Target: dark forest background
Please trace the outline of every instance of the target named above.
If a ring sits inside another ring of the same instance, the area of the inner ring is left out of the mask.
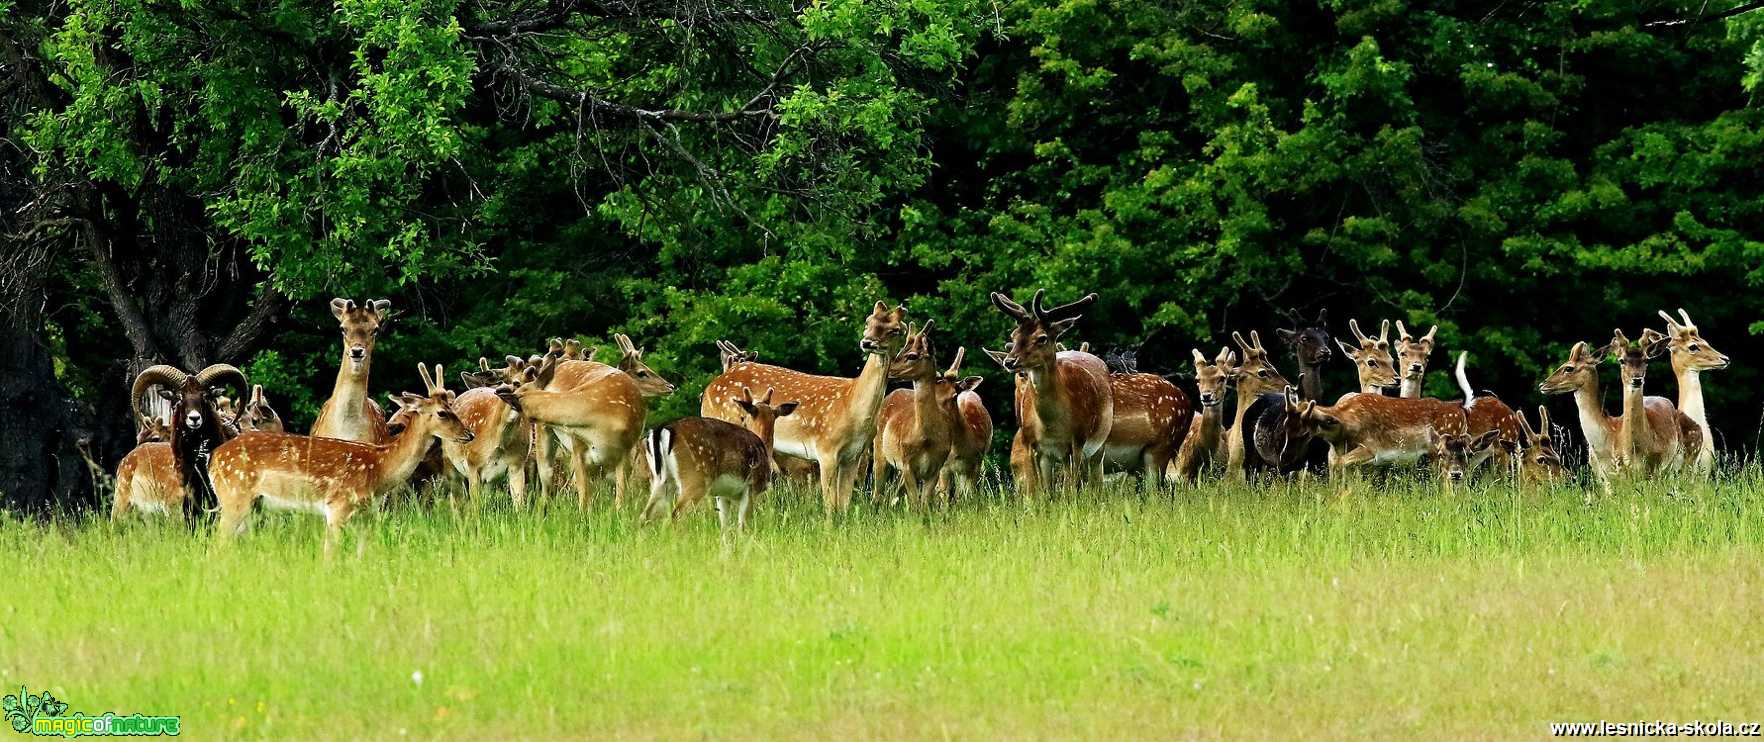
[[[1007,321],[984,301],[987,290],[1102,295],[1074,337],[1105,347],[1151,342],[1145,361],[1182,371],[1191,346],[1216,351],[1232,330],[1286,326],[1282,311],[1328,309],[1338,337],[1351,317],[1441,326],[1429,392],[1456,395],[1445,368],[1458,349],[1472,352],[1475,382],[1522,408],[1541,402],[1534,385],[1573,343],[1663,325],[1654,312],[1683,306],[1735,366],[1704,377],[1720,446],[1754,449],[1764,404],[1758,367],[1764,360],[1764,108],[1764,13],[1739,2],[1407,2],[1400,0],[1185,2],[874,0],[711,2],[688,0],[0,0],[0,501],[11,507],[92,500],[86,456],[108,469],[133,445],[126,384],[147,363],[239,363],[301,430],[329,389],[339,355],[329,297],[390,297],[397,312],[376,353],[375,393],[417,388],[416,360],[461,368],[478,357],[537,351],[549,335],[579,335],[611,353],[610,333],[629,332],[682,388],[651,415],[686,415],[718,363],[713,340],[727,337],[774,362],[827,373],[855,372],[860,318],[876,299],[903,300],[967,348],[1004,438],[1013,427],[1008,381],[976,348],[1001,344]],[[1351,389],[1352,370],[1339,360],[1325,389]],[[1649,378],[1655,393],[1676,394],[1663,361]],[[1572,402],[1554,398],[1558,420],[1572,421]]]

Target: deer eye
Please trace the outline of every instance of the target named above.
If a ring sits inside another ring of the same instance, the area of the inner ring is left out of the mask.
[[[919,354],[915,352],[910,352],[905,355],[905,359],[911,361],[918,360]]]
[[[650,374],[646,371],[639,371],[637,375],[642,378],[647,378]]]
[[[1694,352],[1699,351],[1699,344],[1693,343],[1687,346],[1687,350]]]
[[[1267,378],[1270,376],[1270,372],[1266,369],[1262,369],[1258,371],[1258,376],[1262,378]]]
[[[1375,360],[1370,360],[1370,359],[1366,361],[1366,365],[1370,368],[1375,368],[1378,366],[1378,362]]]
[[[1044,335],[1037,337],[1035,341],[1036,345],[1045,345],[1048,341],[1048,337]]]

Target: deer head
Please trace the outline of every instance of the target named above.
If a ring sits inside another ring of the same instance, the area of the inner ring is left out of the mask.
[[[1084,309],[1097,300],[1097,295],[1092,293],[1070,303],[1049,308],[1043,305],[1045,290],[1037,289],[1028,308],[1018,304],[1000,292],[993,292],[990,296],[995,306],[1017,322],[999,362],[1009,371],[1052,369],[1056,358],[1056,341],[1073,327],[1081,317]]]
[[[1350,329],[1358,343],[1358,349],[1337,340],[1343,352],[1355,363],[1362,386],[1381,388],[1395,385],[1398,381],[1391,353],[1391,347],[1388,338],[1391,323],[1387,320],[1382,322],[1380,337],[1373,338],[1363,333],[1357,323],[1357,319],[1350,319]]]
[[[251,394],[240,420],[241,428],[263,432],[284,432],[284,425],[279,415],[269,403],[261,385],[253,385]]]
[[[1396,344],[1397,364],[1403,379],[1418,382],[1424,375],[1431,353],[1434,348],[1438,326],[1434,324],[1424,336],[1417,338],[1411,335],[1400,319],[1396,324],[1398,339]]]
[[[442,365],[436,364],[432,373],[420,362],[417,368],[427,391],[422,395],[407,392],[398,396],[399,415],[403,416],[400,429],[403,434],[432,435],[437,438],[462,443],[470,443],[475,436],[458,417],[452,406],[455,399],[454,393],[444,388],[444,371]]]
[[[774,405],[772,401],[774,390],[768,387],[762,398],[756,401],[747,387],[743,386],[741,390],[741,396],[734,401],[740,407],[747,417],[747,428],[762,440],[768,451],[772,448],[777,418],[791,415],[800,404],[796,401],[789,401]]]
[[[930,378],[936,376],[938,372],[936,365],[935,350],[930,338],[934,325],[934,320],[927,320],[923,327],[915,328],[909,323],[907,336],[898,354],[893,357],[887,368],[888,378],[892,380],[904,380]]]
[[[1603,346],[1595,351],[1587,342],[1578,342],[1571,348],[1568,359],[1540,384],[1539,391],[1546,394],[1559,394],[1573,392],[1597,378],[1597,367],[1603,360],[1609,346]]]
[[[617,365],[619,369],[634,379],[641,394],[646,397],[666,396],[675,390],[675,386],[657,373],[643,361],[644,349],[635,345],[629,337],[623,334],[615,334],[614,338],[620,349],[621,355]],[[565,359],[569,356],[566,342]]]
[[[866,319],[863,337],[859,348],[868,354],[882,356],[885,360],[891,358],[899,349],[904,342],[906,331],[906,307],[903,303],[890,310],[884,302],[877,301],[872,312]]]
[[[390,301],[384,299],[367,301],[359,305],[355,301],[341,298],[334,298],[330,304],[332,314],[339,320],[345,356],[353,368],[359,369],[364,366],[371,354],[384,322],[389,320]]]
[[[1444,480],[1455,483],[1465,479],[1475,457],[1494,443],[1500,431],[1491,429],[1473,438],[1467,434],[1430,432],[1431,458],[1438,474]]]
[[[1331,337],[1326,328],[1327,308],[1323,308],[1314,321],[1307,324],[1295,309],[1287,313],[1295,328],[1276,330],[1285,344],[1293,349],[1299,365],[1308,368],[1320,366],[1330,360],[1333,352],[1330,347]]]
[[[1564,464],[1553,444],[1552,429],[1547,408],[1540,405],[1538,411],[1540,427],[1534,430],[1522,412],[1516,413],[1521,427],[1521,438],[1520,465],[1521,471],[1534,478],[1546,480],[1556,480],[1564,474]]]
[[[1629,341],[1620,329],[1614,331],[1613,338],[1607,348],[1607,354],[1616,358],[1620,365],[1620,375],[1625,388],[1631,390],[1639,390],[1643,388],[1649,361],[1665,352],[1669,342],[1663,334],[1651,328],[1643,329],[1641,338],[1634,342]]]
[[[1243,363],[1231,370],[1230,378],[1238,385],[1240,400],[1254,397],[1268,390],[1284,388],[1291,385],[1271,363],[1271,358],[1263,346],[1258,333],[1252,329],[1249,342],[1238,332],[1232,332],[1232,338],[1242,352]]]
[[[1215,360],[1209,361],[1199,349],[1193,349],[1193,357],[1196,374],[1196,382],[1199,401],[1203,408],[1214,408],[1223,404],[1225,391],[1236,363],[1236,354],[1223,346]]]
[[[1658,314],[1666,320],[1669,345],[1675,367],[1683,370],[1700,371],[1725,369],[1729,364],[1729,358],[1713,348],[1704,340],[1684,309],[1680,308],[1679,313],[1683,323],[1676,320],[1662,309]]]

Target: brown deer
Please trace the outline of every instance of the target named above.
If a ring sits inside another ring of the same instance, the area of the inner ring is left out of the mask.
[[[775,388],[781,397],[800,402],[796,412],[777,423],[774,454],[811,460],[818,464],[823,505],[828,519],[847,510],[866,454],[875,435],[878,416],[886,390],[887,364],[904,342],[906,330],[906,307],[890,308],[878,301],[865,322],[860,348],[866,355],[866,362],[856,378],[819,376],[761,363],[739,361],[709,383],[701,397],[701,415],[739,424],[747,415],[737,402],[743,388]]]
[[[1532,484],[1549,484],[1562,479],[1566,472],[1561,458],[1554,445],[1552,428],[1547,408],[1541,405],[1538,409],[1539,427],[1533,430],[1523,415],[1517,415],[1522,429],[1521,442],[1516,452],[1520,482]]]
[[[960,376],[960,369],[965,356],[965,349],[958,347],[955,359],[943,373],[944,380],[956,387],[957,415],[950,457],[945,465],[938,486],[952,500],[963,498],[971,494],[980,482],[982,465],[993,435],[993,424],[990,414],[976,390],[983,380],[980,376]]]
[[[526,467],[531,447],[532,430],[523,415],[501,400],[494,388],[480,387],[461,392],[453,401],[453,408],[460,421],[472,434],[472,439],[466,442],[443,440],[440,447],[442,458],[453,471],[464,478],[468,497],[475,502],[481,497],[484,486],[502,477],[507,476],[512,502],[517,509],[524,507],[527,481]],[[420,414],[420,408],[404,407],[400,414]]]
[[[1476,436],[1458,433],[1436,433],[1432,435],[1430,457],[1439,478],[1448,492],[1456,485],[1465,481],[1476,468],[1479,456],[1495,444],[1498,431],[1490,430]]]
[[[1359,394],[1383,394],[1383,389],[1398,383],[1388,340],[1390,323],[1387,319],[1382,324],[1380,336],[1376,339],[1364,334],[1359,327],[1356,319],[1350,319],[1349,326],[1359,345],[1355,348],[1337,339],[1342,351],[1354,362],[1360,385]]]
[[[1658,314],[1666,320],[1671,362],[1678,388],[1678,409],[1695,423],[1699,431],[1699,444],[1693,453],[1696,470],[1706,474],[1713,469],[1715,455],[1713,433],[1708,422],[1700,378],[1701,372],[1725,369],[1729,364],[1728,357],[1717,351],[1704,339],[1684,309],[1678,310],[1682,323],[1661,309]]]
[[[1320,310],[1315,321],[1307,324],[1295,309],[1286,313],[1296,326],[1292,329],[1281,329],[1277,331],[1283,342],[1293,350],[1300,376],[1300,394],[1305,399],[1321,399],[1321,368],[1332,358],[1331,337],[1326,329],[1327,308]]]
[[[912,389],[896,389],[885,398],[878,419],[878,430],[872,450],[873,499],[880,504],[885,498],[887,472],[891,469],[899,471],[909,503],[919,510],[928,507],[943,470],[953,450],[957,427],[961,424],[956,395],[965,390],[962,379],[948,379],[939,368],[931,338],[934,322],[928,320],[922,328],[915,329],[910,325],[904,347],[889,365],[888,378],[911,381]]]
[[[1595,350],[1584,341],[1572,345],[1567,360],[1539,385],[1539,391],[1545,394],[1557,394],[1572,393],[1577,407],[1580,426],[1587,447],[1588,463],[1596,478],[1609,489],[1609,482],[1616,469],[1615,443],[1622,423],[1621,418],[1608,415],[1602,406],[1598,368],[1608,350],[1608,345]]]
[[[442,387],[443,369],[436,365],[433,375],[420,363],[418,367],[427,391],[426,396],[406,394],[405,405],[416,410],[405,430],[388,444],[369,444],[322,437],[256,432],[243,434],[215,450],[211,471],[221,513],[217,535],[225,541],[242,532],[254,503],[260,499],[269,507],[315,511],[327,519],[324,553],[330,556],[348,519],[359,509],[407,482],[435,441],[470,442],[473,434],[457,418],[452,406],[454,395]]]
[[[1475,449],[1472,471],[1491,459],[1496,462],[1495,471],[1504,476],[1516,475],[1515,464],[1509,453],[1518,447],[1522,433],[1519,415],[1497,397],[1490,395],[1477,397],[1467,375],[1465,366],[1467,353],[1460,352],[1456,366],[1455,376],[1465,397],[1462,403],[1467,417],[1467,434],[1474,439],[1490,432],[1496,433],[1494,444]]]
[[[748,416],[744,426],[706,417],[681,418],[651,431],[645,441],[651,473],[651,494],[641,516],[647,522],[667,508],[673,521],[688,507],[708,495],[715,499],[720,529],[727,535],[729,510],[735,510],[737,531],[746,526],[753,499],[766,490],[772,477],[773,443],[778,419],[790,417],[800,406],[795,400],[774,405],[772,388],[757,402],[745,387],[734,403]]]
[[[580,507],[586,508],[592,497],[592,485],[610,471],[622,466],[641,436],[646,410],[640,388],[632,377],[616,369],[573,387],[560,388],[555,376],[563,365],[589,363],[546,357],[538,368],[528,367],[516,381],[495,387],[497,396],[532,422],[546,427],[566,448]],[[542,457],[539,466],[542,491],[548,494],[549,467]],[[624,478],[614,478],[615,497],[622,502]]]
[[[1618,466],[1634,474],[1646,476],[1662,472],[1676,472],[1683,466],[1686,452],[1696,450],[1700,443],[1700,428],[1663,397],[1645,397],[1643,388],[1649,362],[1667,351],[1668,338],[1649,327],[1643,331],[1639,340],[1632,343],[1620,330],[1616,330],[1607,351],[1618,359],[1621,370],[1623,410],[1614,449]]]
[[[1349,470],[1368,465],[1412,464],[1430,452],[1435,436],[1462,435],[1467,432],[1467,418],[1462,405],[1435,399],[1408,399],[1363,393],[1346,395],[1334,406],[1320,406],[1307,401],[1300,418],[1315,428],[1318,436],[1330,444],[1331,478],[1340,481]]]
[[[1225,392],[1236,360],[1236,354],[1224,346],[1211,363],[1199,349],[1193,350],[1198,398],[1202,413],[1186,434],[1173,466],[1175,476],[1189,483],[1197,481],[1200,471],[1210,462],[1224,462],[1228,456],[1222,423],[1222,410]]]
[[[1262,395],[1287,388],[1290,384],[1272,364],[1269,355],[1263,346],[1258,333],[1252,329],[1249,342],[1238,332],[1232,332],[1232,338],[1242,352],[1243,362],[1230,371],[1228,378],[1237,385],[1236,405],[1232,427],[1227,435],[1227,470],[1230,477],[1239,481],[1245,480],[1252,465],[1249,449],[1253,444],[1253,425],[1246,425],[1250,408]]]
[[[1055,466],[1063,466],[1071,475],[1073,486],[1101,480],[1103,459],[1115,417],[1110,371],[1103,360],[1085,351],[1055,351],[1055,342],[1077,322],[1085,308],[1098,298],[1094,293],[1070,303],[1049,308],[1043,305],[1045,290],[1037,290],[1028,308],[995,291],[990,296],[994,304],[1017,323],[1004,352],[985,351],[1009,372],[1025,371],[1027,383],[1018,386],[1015,403],[1024,444],[1034,455],[1037,471],[1032,491],[1043,491],[1054,483]]]
[[[331,395],[322,406],[310,432],[314,436],[376,444],[384,442],[388,437],[385,413],[369,395],[368,384],[372,355],[379,334],[385,322],[390,319],[388,300],[372,300],[359,305],[353,300],[334,298],[330,304],[332,313],[340,323],[343,355]]]
[[[284,432],[284,424],[279,415],[269,403],[261,385],[253,385],[251,394],[239,419],[239,425],[242,431],[268,432]]]
[[[726,373],[732,365],[739,363],[752,363],[758,361],[758,353],[750,350],[743,350],[731,342],[717,339],[716,344],[719,350],[721,370]]]
[[[1401,383],[1398,396],[1406,398],[1420,398],[1426,370],[1434,346],[1438,325],[1433,325],[1425,335],[1417,339],[1411,335],[1400,319],[1396,324],[1398,332],[1398,340],[1396,344],[1397,364],[1401,371]]]
[[[1140,473],[1147,486],[1162,487],[1165,472],[1174,460],[1193,420],[1192,404],[1186,393],[1169,381],[1154,374],[1136,373],[1111,373],[1109,377],[1113,402],[1113,421],[1104,451],[1105,465]]]

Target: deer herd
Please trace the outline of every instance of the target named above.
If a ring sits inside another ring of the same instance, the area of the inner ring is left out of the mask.
[[[965,348],[944,355],[933,320],[911,323],[906,307],[876,302],[857,342],[866,359],[854,377],[816,375],[766,363],[729,341],[717,342],[722,369],[701,395],[700,414],[646,429],[647,399],[673,393],[674,386],[643,362],[644,350],[620,334],[616,364],[599,363],[579,341],[552,339],[545,353],[479,364],[459,375],[464,391],[447,390],[442,366],[417,366],[426,391],[392,396],[384,409],[367,392],[375,341],[390,318],[390,302],[334,299],[330,306],[343,340],[336,383],[307,435],[287,431],[263,392],[236,367],[219,364],[192,374],[164,364],[141,371],[131,388],[139,444],[117,467],[113,521],[132,509],[178,515],[202,509],[218,512],[218,534],[225,540],[244,531],[254,505],[316,512],[327,520],[327,554],[354,512],[419,479],[451,479],[476,500],[487,486],[504,479],[516,508],[524,507],[532,474],[544,499],[566,474],[584,508],[608,479],[621,506],[629,480],[648,481],[641,519],[677,518],[698,500],[711,499],[725,532],[744,528],[754,503],[777,476],[815,480],[828,518],[846,512],[868,468],[873,500],[926,509],[965,497],[976,489],[993,435],[992,418],[976,391],[982,377],[962,374]],[[1421,396],[1438,328],[1416,337],[1400,322],[1382,322],[1375,337],[1349,319],[1353,343],[1330,337],[1326,312],[1276,334],[1291,351],[1297,382],[1284,377],[1258,331],[1231,333],[1232,344],[1211,356],[1193,349],[1193,396],[1170,380],[1062,343],[1097,295],[1052,306],[1038,290],[1026,305],[994,292],[990,302],[1015,324],[1001,350],[983,351],[1014,378],[1015,431],[1008,459],[1017,492],[1029,496],[1100,481],[1114,471],[1138,477],[1149,487],[1216,476],[1241,480],[1316,471],[1345,484],[1364,468],[1426,463],[1447,490],[1479,475],[1534,484],[1566,476],[1547,409],[1538,407],[1538,425],[1494,396],[1476,394],[1460,352],[1454,370],[1461,400]],[[1607,490],[1618,479],[1684,472],[1707,475],[1715,458],[1699,374],[1728,365],[1682,310],[1632,340],[1620,330],[1603,346],[1577,342],[1538,389],[1545,394],[1573,394],[1592,475]],[[1357,371],[1358,387],[1328,401],[1321,371],[1335,356],[1334,344]],[[1679,400],[1643,395],[1650,362],[1669,353]],[[1621,412],[1608,415],[1600,396],[1599,367],[1608,359],[1620,366]]]

